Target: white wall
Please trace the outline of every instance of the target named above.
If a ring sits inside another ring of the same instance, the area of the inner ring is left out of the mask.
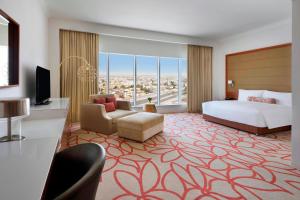
[[[214,48],[213,65],[213,99],[224,99],[225,95],[225,57],[227,54],[254,49],[271,46],[287,43],[290,43],[292,40],[292,24],[290,19],[273,24],[257,29],[253,30],[243,33],[232,36],[215,42]]]
[[[292,81],[293,101],[293,117],[292,140],[292,164],[300,170],[300,55],[300,4],[300,0],[294,0],[293,3],[293,55],[292,66],[293,64],[292,71]]]
[[[111,36],[105,35],[101,35],[100,44],[100,51],[106,52],[117,53],[129,54],[142,55],[154,56],[169,57],[176,57],[187,58],[187,44],[169,43],[157,41],[145,40],[122,37]]]
[[[181,51],[182,55],[182,48],[178,47],[181,44],[189,44],[208,45],[212,44],[209,42],[203,41],[198,38],[156,32],[139,30],[135,29],[125,28],[100,24],[79,21],[71,20],[49,19],[49,41],[48,39],[49,47],[49,64],[51,67],[51,97],[59,97],[59,71],[58,67],[59,63],[59,29],[64,29],[73,30],[96,33],[100,34],[102,37],[104,45],[101,44],[101,37],[100,40],[100,49],[110,49],[114,48],[107,43],[115,38],[109,37],[110,36],[117,36],[124,37],[141,40],[149,40],[148,44],[146,41],[135,42],[137,48],[140,48],[140,44],[137,43],[143,43],[153,47],[153,43],[159,44],[168,43],[177,44],[178,51]],[[174,47],[175,45],[169,44],[168,47],[164,46],[164,48],[160,50],[161,53],[166,54],[167,50]],[[122,48],[129,53],[132,49],[125,48],[127,44],[124,44]],[[116,39],[114,43],[123,41],[124,43],[124,39]],[[153,49],[150,51],[153,53]]]
[[[8,88],[4,89],[0,89],[0,98],[5,97],[10,97],[27,96],[34,97],[35,93],[35,74],[34,74],[36,65],[46,65],[48,61],[47,60],[47,54],[48,50],[47,37],[48,33],[47,14],[44,8],[42,1],[38,0],[0,0],[0,8],[5,12],[11,17],[19,23],[20,27],[20,83],[19,87]]]

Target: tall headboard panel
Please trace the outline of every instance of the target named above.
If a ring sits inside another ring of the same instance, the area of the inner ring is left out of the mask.
[[[291,92],[291,44],[284,44],[265,48],[242,52],[226,55],[226,98],[238,98],[238,89],[268,90],[276,91],[281,92]],[[232,80],[233,84],[228,84],[228,80]]]

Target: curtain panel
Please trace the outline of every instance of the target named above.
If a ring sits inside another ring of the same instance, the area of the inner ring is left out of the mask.
[[[87,103],[91,94],[96,94],[98,90],[98,85],[97,81],[99,60],[99,36],[98,34],[82,32],[67,30],[60,30],[60,63],[61,61],[60,70],[60,91],[61,97],[68,97],[70,100],[69,113],[68,118],[69,122],[78,122],[80,119],[80,107],[82,103]],[[92,80],[86,80],[82,81],[78,76],[78,69],[84,65],[85,65],[84,58],[96,72],[96,79]]]
[[[202,103],[208,101],[212,100],[212,53],[213,51],[212,47],[207,47],[192,45],[188,45],[188,85],[187,102],[188,112],[197,113],[202,112]]]

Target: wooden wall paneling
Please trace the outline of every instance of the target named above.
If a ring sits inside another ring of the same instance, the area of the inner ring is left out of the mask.
[[[237,98],[238,94],[238,89],[269,90],[281,92],[291,92],[291,44],[286,44],[259,49],[249,51],[226,55],[226,98]],[[227,81],[232,79],[234,82],[234,87],[232,88],[228,86]]]

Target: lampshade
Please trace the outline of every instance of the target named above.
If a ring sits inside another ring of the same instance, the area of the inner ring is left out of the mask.
[[[228,85],[232,85],[233,84],[233,80],[228,80],[227,84],[228,82]]]
[[[30,114],[30,103],[29,98],[12,98],[10,99],[0,99],[0,118],[8,118],[22,116],[26,116]]]

